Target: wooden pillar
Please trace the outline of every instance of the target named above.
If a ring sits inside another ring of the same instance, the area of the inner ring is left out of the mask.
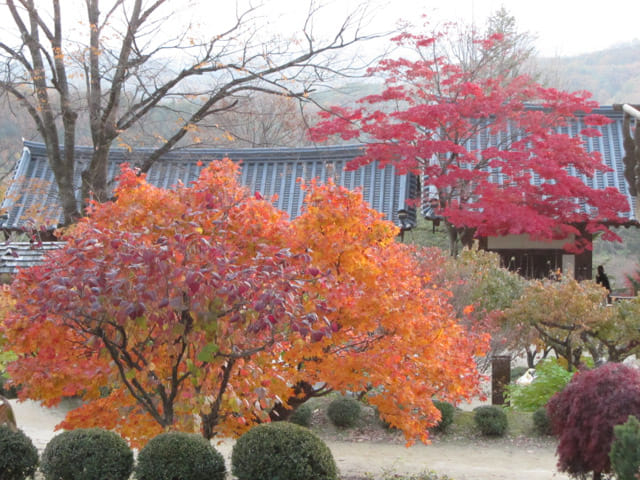
[[[510,384],[510,367],[511,359],[510,355],[492,356],[492,380],[491,401],[493,405],[504,405],[509,403],[505,401],[505,388]]]
[[[586,250],[579,254],[575,255],[575,279],[579,281],[591,279],[593,278],[592,250]],[[582,234],[591,242],[593,241],[593,237],[590,233],[583,231]]]

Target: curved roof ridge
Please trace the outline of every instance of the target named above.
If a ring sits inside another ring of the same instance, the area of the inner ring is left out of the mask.
[[[256,148],[209,147],[199,148],[190,147],[180,148],[176,148],[163,155],[166,156],[172,153],[198,153],[205,154],[230,152],[239,154],[242,153],[261,154],[274,152],[289,153],[303,153],[308,152],[312,153],[335,152],[345,151],[352,152],[363,148],[363,144],[331,145],[321,145],[315,144],[311,146],[295,147],[264,147]],[[110,151],[114,153],[123,153],[132,155],[136,153],[150,153],[158,149],[154,147],[138,147],[131,149],[124,147],[111,147]],[[25,140],[23,145],[33,151],[46,151],[45,143]],[[89,145],[77,145],[73,147],[77,151],[89,152],[93,150],[93,147]],[[59,147],[64,150],[64,144]]]

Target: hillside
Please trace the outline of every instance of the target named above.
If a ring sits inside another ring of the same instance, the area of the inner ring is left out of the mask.
[[[624,44],[600,51],[571,57],[553,58],[542,58],[537,60],[538,67],[549,85],[566,90],[586,90],[591,92],[595,100],[604,105],[620,103],[640,104],[640,40],[629,44]],[[623,240],[623,243],[594,241],[594,271],[596,266],[602,264],[609,275],[613,290],[627,290],[625,276],[635,271],[640,260],[640,229],[633,228],[619,228],[617,232]]]
[[[568,90],[586,90],[591,92],[595,100],[604,105],[616,103],[640,103],[640,40],[632,43],[613,47],[605,50],[571,57],[541,58],[537,60],[538,67],[549,85]]]

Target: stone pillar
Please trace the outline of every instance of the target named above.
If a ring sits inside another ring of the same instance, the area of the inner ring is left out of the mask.
[[[505,401],[505,388],[510,382],[510,367],[511,359],[510,355],[492,356],[492,377],[491,400],[493,405],[504,405],[509,403]]]

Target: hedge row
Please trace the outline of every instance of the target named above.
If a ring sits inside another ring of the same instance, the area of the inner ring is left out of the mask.
[[[133,473],[137,480],[225,480],[227,473],[223,456],[205,439],[199,435],[176,432],[164,433],[152,439],[139,453],[135,464],[132,450],[122,438],[113,432],[97,428],[72,430],[58,434],[47,444],[40,459],[32,441],[21,431],[2,426],[0,430],[0,480],[23,480],[33,477],[39,466],[45,480],[128,480]],[[308,429],[286,421],[256,426],[237,440],[232,452],[232,467],[234,476],[241,480],[271,480],[275,478],[285,478],[289,480],[337,480],[337,469],[331,453],[326,444]]]

